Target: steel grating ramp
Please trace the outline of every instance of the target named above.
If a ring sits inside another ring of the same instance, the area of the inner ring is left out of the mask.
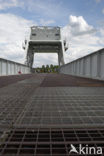
[[[11,131],[6,140],[5,143],[0,146],[1,155],[10,156],[14,155],[19,156],[19,155],[34,156],[44,156],[42,155],[51,156],[70,156],[71,144],[72,144],[76,147],[77,151],[80,143],[82,146],[86,146],[86,143],[88,147],[93,147],[97,148],[98,147],[102,147],[104,153],[104,129],[94,129],[96,130],[88,129],[24,129],[15,129]],[[79,155],[77,154],[71,153],[73,154],[71,155]],[[84,154],[85,156],[90,154]],[[91,154],[89,155],[93,155],[95,154]]]
[[[78,78],[76,86],[70,85],[70,84],[75,82],[72,80],[77,78],[67,77],[61,74],[60,82],[57,86],[54,82],[59,80],[59,75],[55,74],[50,78],[51,74],[35,74],[28,79],[25,79],[16,83],[0,88],[0,151],[0,156],[62,156],[77,155],[74,153],[70,154],[71,144],[75,145],[76,149],[78,149],[79,144],[86,145],[97,148],[98,146],[102,147],[103,151],[102,156],[104,155],[104,90],[103,83],[98,81],[93,84],[94,87],[88,85],[92,82],[90,80],[86,81]],[[47,86],[52,80],[51,86]],[[55,79],[51,78],[55,76]],[[48,81],[48,83],[45,82]]]
[[[14,125],[17,128],[25,128],[29,127],[27,128],[44,128],[48,127],[52,128],[65,128],[92,127],[103,127],[104,125],[104,98],[103,94],[104,92],[104,88],[87,88],[78,87],[80,88],[72,87],[66,87],[68,88],[62,87],[38,87],[34,92],[27,104],[24,110],[17,119]]]

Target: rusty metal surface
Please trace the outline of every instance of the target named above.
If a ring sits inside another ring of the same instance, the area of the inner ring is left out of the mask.
[[[0,89],[0,124],[2,128],[14,127],[19,128],[27,127],[34,128],[39,128],[52,127],[63,128],[68,127],[68,128],[72,127],[76,128],[77,127],[103,127],[104,125],[104,87],[40,87],[45,78],[46,80],[48,76],[47,74],[34,74],[30,79],[26,79],[17,83],[8,86]],[[51,77],[54,77],[54,73],[53,76]],[[56,73],[55,76],[57,75]]]
[[[95,147],[100,146],[104,149],[104,87],[99,87],[98,83],[103,84],[100,81],[94,82],[93,86],[85,87],[85,81],[77,81],[83,84],[83,87],[77,87],[77,84],[75,83],[76,86],[61,86],[61,83],[63,80],[71,84],[73,82],[71,78],[68,77],[66,81],[66,76],[61,74],[62,78],[57,87],[53,86],[58,80],[59,75],[55,74],[33,74],[31,78],[22,80],[7,86],[0,88],[0,156],[69,156],[70,146],[71,143],[76,145],[76,148],[80,142],[82,144],[87,144]],[[49,80],[48,85],[52,81],[52,87],[47,86],[43,85],[45,80]],[[48,78],[52,75],[51,80]],[[54,82],[55,76],[56,78],[56,82]],[[62,84],[64,85],[64,81]]]
[[[27,79],[32,77],[32,74],[23,74],[25,75],[21,74],[23,75],[19,75],[5,76],[0,76],[0,88],[8,85],[11,84],[15,83],[22,80]]]
[[[14,125],[16,127],[34,128],[39,127],[43,128],[48,127],[62,128],[69,127],[67,128],[75,127],[73,128],[80,127],[103,127],[104,125],[104,88],[102,87],[85,88],[83,87],[38,87],[34,92],[27,104],[24,110],[16,121]]]
[[[86,78],[78,77],[69,75],[61,74],[47,74],[47,75],[41,85],[41,87],[58,87],[63,86],[68,87],[72,86],[76,87],[74,86],[79,87],[79,86],[82,87],[102,87],[100,86],[104,87],[104,81],[97,80]]]
[[[24,83],[25,80],[22,81],[19,81],[21,78],[26,80],[27,76],[28,75],[24,75],[24,76],[19,79],[18,79],[19,82],[17,83],[12,84],[4,87],[0,89],[0,130],[2,129],[4,130],[13,127],[13,125],[16,121],[17,119],[23,111],[27,104],[27,102],[31,99],[29,99],[32,95],[33,94],[35,89],[38,87],[41,82],[41,79],[43,79],[43,75],[42,78],[38,74],[38,76],[36,75],[31,78],[30,77],[31,75],[28,77],[31,83]],[[34,78],[38,79],[38,82],[34,83],[32,83],[32,80],[36,79]],[[40,83],[39,81],[40,79]],[[27,80],[28,82],[28,79]]]
[[[10,132],[5,142],[0,146],[0,150],[1,156],[10,156],[14,155],[19,156],[61,156],[79,155],[74,153],[70,154],[71,144],[73,144],[76,148],[78,151],[79,144],[82,144],[82,146],[86,146],[86,143],[88,147],[93,147],[97,148],[98,147],[102,147],[104,153],[104,129],[60,129],[51,129],[47,128],[49,129],[15,129]],[[92,155],[92,156],[95,154],[84,154],[85,156]],[[100,154],[100,156],[103,156],[103,154]]]

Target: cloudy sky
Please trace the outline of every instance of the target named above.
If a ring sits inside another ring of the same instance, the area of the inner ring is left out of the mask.
[[[22,48],[22,43],[27,35],[30,26],[37,25],[56,26],[60,26],[62,30],[62,37],[67,40],[67,43],[69,47],[68,51],[64,55],[66,63],[85,55],[93,52],[104,47],[104,0],[0,0],[0,57],[8,59],[19,62],[24,63],[26,55],[26,52]],[[43,64],[57,64],[57,54],[35,54],[34,59],[34,66],[40,66]]]

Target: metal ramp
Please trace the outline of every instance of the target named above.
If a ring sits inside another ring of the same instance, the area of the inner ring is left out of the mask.
[[[87,143],[88,147],[93,147],[97,148],[98,147],[102,147],[104,153],[104,130],[102,129],[94,129],[96,130],[90,129],[15,129],[11,131],[7,139],[4,144],[0,146],[1,155],[4,156],[13,156],[11,155],[20,156],[64,156],[77,155],[75,156],[79,155],[74,153],[70,154],[71,147],[70,146],[72,143],[76,148],[78,151],[79,144],[82,144],[82,146],[86,146]],[[91,156],[96,155],[94,154],[90,154]],[[89,154],[83,154],[86,156]],[[101,155],[100,153],[100,156],[103,156],[103,154]]]
[[[102,156],[104,155],[104,83],[101,81],[94,81],[92,86],[92,80],[88,79],[77,78],[77,83],[72,86],[74,78],[74,81],[76,77],[68,76],[61,74],[52,75],[50,80],[50,74],[33,74],[32,76],[21,81],[13,83],[11,78],[11,84],[7,85],[4,87],[0,88],[0,144],[0,156],[62,156],[79,155],[74,153],[70,154],[71,144],[72,144],[78,149],[79,144],[86,145],[86,144],[90,147],[94,146],[96,149],[98,146],[102,147],[103,152]],[[55,83],[59,80],[60,82],[57,86]],[[51,87],[49,85],[52,81]],[[47,85],[46,81],[48,82],[48,86]],[[6,78],[5,82],[8,80]],[[89,155],[88,153],[84,155]]]

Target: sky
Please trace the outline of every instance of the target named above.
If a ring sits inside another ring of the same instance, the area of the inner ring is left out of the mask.
[[[78,58],[86,55],[98,50],[99,49],[104,48],[104,0],[0,0],[0,57],[3,58],[22,63],[25,63],[26,53],[22,48],[22,44],[28,33],[31,26],[35,25],[44,26],[61,26],[62,39],[65,39],[69,48],[64,54],[65,64]],[[34,67],[49,64],[54,64],[54,65],[58,64],[57,58],[57,54],[37,54],[37,52],[34,56]]]

